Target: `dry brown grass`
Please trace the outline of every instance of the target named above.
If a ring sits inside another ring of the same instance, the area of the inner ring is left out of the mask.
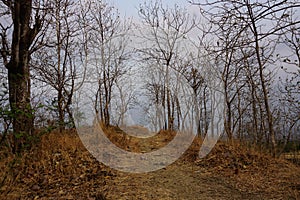
[[[296,199],[300,198],[300,168],[284,159],[280,158],[274,159],[271,155],[257,151],[256,148],[250,148],[238,142],[230,145],[225,142],[219,142],[208,156],[200,160],[196,161],[197,165],[207,168],[208,171],[220,174],[224,177],[228,177],[241,192],[268,193],[275,193],[290,194],[290,199]]]
[[[105,191],[105,177],[110,171],[94,159],[84,147],[74,131],[70,131],[63,133],[54,132],[45,135],[41,138],[41,142],[34,148],[29,151],[23,153],[22,157],[16,157],[10,153],[0,162],[1,170],[0,174],[1,178],[1,192],[0,199],[47,199],[50,197],[56,199],[71,199],[72,197],[85,198],[95,196]],[[99,185],[98,191],[88,188],[93,185]]]
[[[120,129],[116,127],[110,127],[103,129],[108,138],[117,146],[121,148],[126,149],[127,151],[140,153],[141,152],[145,153],[148,152],[158,149],[164,146],[168,143],[175,137],[176,133],[177,132],[171,131],[163,131],[163,130],[159,132],[154,136],[150,138],[139,138],[128,135],[125,133]]]
[[[234,191],[240,191],[241,194],[246,193],[263,193],[268,196],[272,197],[275,193],[282,197],[290,197],[288,199],[295,199],[300,198],[300,168],[283,159],[274,159],[268,155],[246,147],[238,142],[230,145],[225,142],[219,142],[208,156],[200,160],[198,158],[198,152],[202,142],[200,138],[196,137],[193,143],[181,158],[181,159],[172,165],[169,170],[156,172],[139,176],[121,173],[110,169],[97,162],[84,147],[75,131],[68,131],[64,133],[53,132],[42,136],[40,143],[29,151],[25,152],[22,157],[17,157],[8,152],[5,148],[0,149],[0,199],[100,199],[101,195],[106,194],[112,199],[118,196],[115,191],[122,191],[121,186],[115,184],[121,184],[123,179],[130,180],[128,184],[143,185],[143,190],[147,189],[151,190],[152,182],[148,180],[150,176],[159,182],[163,182],[164,177],[169,175],[173,176],[173,170],[179,170],[182,176],[186,173],[179,168],[183,165],[192,170],[188,173],[195,173],[192,171],[201,171],[205,174],[199,174],[197,178],[206,176],[225,179],[229,184],[233,185]],[[120,147],[135,152],[148,152],[159,148],[165,145],[174,138],[175,132],[162,131],[152,138],[142,139],[129,136],[116,127],[110,127],[104,130],[110,140]],[[186,178],[182,177],[174,177],[180,181]],[[189,176],[192,183],[195,174]],[[136,193],[141,192],[139,187],[136,187]],[[214,187],[214,181],[210,185]],[[178,189],[173,185],[175,191]],[[173,180],[176,184],[177,180]]]

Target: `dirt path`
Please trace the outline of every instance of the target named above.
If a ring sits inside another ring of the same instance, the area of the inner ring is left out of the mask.
[[[268,199],[273,196],[275,198],[272,194],[258,194],[242,192],[235,188],[230,181],[215,174],[208,172],[203,168],[197,166],[193,166],[187,163],[177,162],[164,169],[154,172],[143,174],[136,174],[120,173],[108,184],[109,190],[107,194],[107,199],[134,200],[161,199],[172,200],[176,199],[181,200],[185,199],[189,200],[204,199]]]

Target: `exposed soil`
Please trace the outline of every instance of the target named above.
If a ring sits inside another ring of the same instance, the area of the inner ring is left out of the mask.
[[[36,147],[19,158],[12,155],[3,147],[0,152],[0,199],[93,199],[97,200],[106,199],[126,199],[130,200],[145,199],[231,199],[300,199],[300,168],[282,159],[275,159],[239,144],[229,145],[223,142],[219,142],[210,154],[202,160],[198,159],[197,155],[201,141],[197,138],[191,147],[179,160],[163,169],[154,172],[138,174],[126,173],[113,170],[101,164],[85,149],[76,133],[52,133],[43,136],[40,143]],[[164,145],[174,137],[174,133],[162,132],[151,140],[139,139],[127,137],[121,132],[111,128],[107,134],[119,147],[137,152],[143,152],[156,149]]]

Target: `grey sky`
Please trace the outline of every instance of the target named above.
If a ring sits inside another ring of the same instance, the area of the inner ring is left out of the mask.
[[[148,0],[114,0],[113,3],[118,9],[120,11],[121,15],[126,15],[127,17],[134,16],[132,17],[137,17],[137,11],[140,4],[144,4],[142,3]],[[189,5],[187,1],[188,0],[163,0],[163,3],[168,6],[173,7],[174,4],[176,4],[182,7],[188,7]]]

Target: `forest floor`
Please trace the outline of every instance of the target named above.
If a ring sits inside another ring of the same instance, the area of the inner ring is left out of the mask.
[[[0,152],[0,199],[80,199],[101,200],[106,199],[119,200],[176,199],[182,200],[211,199],[300,199],[300,167],[293,164],[283,159],[274,159],[267,155],[241,144],[237,143],[230,145],[224,142],[219,142],[208,156],[202,159],[197,157],[201,141],[197,138],[192,145],[180,159],[167,167],[153,172],[137,174],[116,171],[100,163],[85,149],[76,133],[71,131],[64,133],[50,133],[43,135],[39,143],[32,149],[24,153],[22,157],[15,157],[2,146]],[[123,133],[112,129],[108,131],[108,137],[117,145],[135,152],[142,152],[157,149],[170,141],[175,136],[171,133],[162,132],[151,139],[142,139],[126,138]]]

